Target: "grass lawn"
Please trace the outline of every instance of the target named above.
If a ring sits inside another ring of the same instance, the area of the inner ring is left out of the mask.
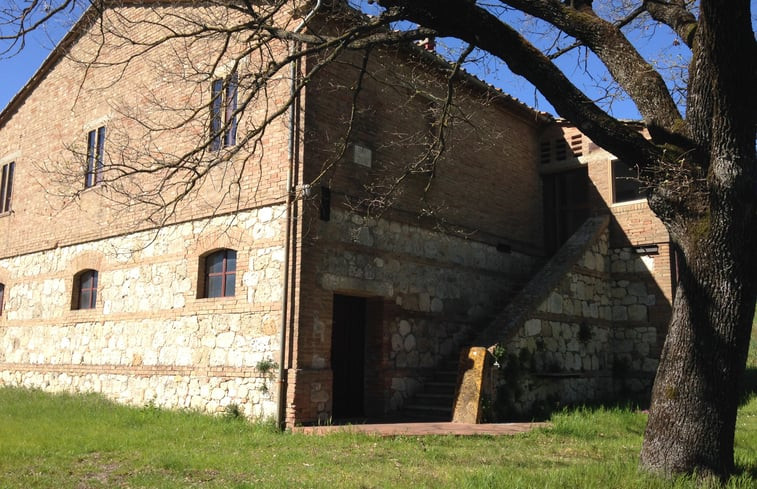
[[[0,489],[52,488],[57,489],[124,488],[419,488],[640,488],[698,488],[697,482],[684,479],[668,481],[637,473],[637,462],[646,416],[632,409],[579,409],[554,415],[553,427],[511,437],[403,437],[387,438],[345,433],[317,436],[277,432],[270,424],[252,424],[236,418],[215,418],[195,413],[165,411],[151,407],[130,408],[113,404],[98,396],[51,395],[22,389],[0,388]],[[736,461],[741,472],[729,481],[728,488],[757,488],[757,324],[754,325],[749,356],[748,389],[752,396],[741,405],[736,432]]]
[[[646,415],[633,410],[613,409],[574,410],[554,416],[551,428],[511,437],[404,437],[387,438],[345,433],[317,436],[276,432],[270,425],[248,423],[239,419],[215,418],[193,413],[165,411],[149,407],[131,408],[115,405],[97,396],[52,395],[20,389],[0,388],[0,489],[23,488],[247,488],[639,488],[698,487],[692,480],[670,482],[638,474],[636,469]],[[741,407],[738,423],[736,457],[741,473],[729,482],[731,488],[753,488],[757,486],[757,395]]]
[[[757,369],[757,313],[756,311],[753,321],[751,338],[749,352],[748,356],[747,367],[753,369]]]

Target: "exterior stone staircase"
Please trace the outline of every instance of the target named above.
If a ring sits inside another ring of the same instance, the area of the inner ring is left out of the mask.
[[[457,382],[457,357],[458,351],[456,350],[454,359],[450,357],[443,362],[430,379],[424,382],[420,390],[404,404],[398,414],[399,418],[415,421],[436,422],[449,422],[452,418],[452,410]]]
[[[607,217],[590,218],[561,249],[558,253],[554,256],[532,276],[531,280],[514,289],[512,294],[503,301],[505,305],[498,315],[478,327],[472,327],[468,336],[461,343],[458,348],[450,353],[434,372],[433,376],[423,384],[418,392],[404,404],[397,414],[397,419],[432,422],[451,421],[457,388],[460,352],[474,346],[487,346],[495,344],[505,336],[511,335],[524,323],[538,303],[543,300],[567,273],[585,250],[587,243],[591,243],[598,231],[607,227],[609,221]]]
[[[458,381],[460,352],[474,345],[476,339],[489,325],[494,317],[483,321],[476,327],[472,327],[468,333],[461,341],[457,348],[452,350],[440,363],[435,369],[431,377],[425,381],[417,392],[410,398],[403,405],[392,417],[401,420],[421,422],[448,422],[452,420],[453,414],[453,408]],[[506,304],[520,293],[525,284],[518,284],[504,302]]]

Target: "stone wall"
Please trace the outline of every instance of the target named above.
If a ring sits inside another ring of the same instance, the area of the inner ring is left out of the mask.
[[[319,238],[328,242],[317,269],[318,293],[330,298],[336,292],[371,297],[380,302],[381,320],[377,333],[369,337],[367,347],[375,361],[370,361],[371,376],[376,379],[366,394],[370,400],[369,409],[378,415],[399,408],[446,358],[455,357],[462,342],[471,338],[477,325],[482,326],[501,308],[506,297],[511,296],[537,266],[539,259],[522,253],[498,251],[493,245],[388,219],[371,219],[342,210],[333,210],[330,221],[320,224]],[[331,341],[328,330],[323,343]],[[319,314],[327,316],[331,311],[321,310]],[[330,319],[322,321],[330,326]]]
[[[283,255],[281,232],[282,207],[256,209],[230,216],[207,219],[65,247],[0,260],[0,279],[6,286],[4,311],[0,319],[0,385],[18,385],[54,391],[99,392],[120,402],[139,405],[150,403],[160,406],[218,412],[234,404],[247,416],[271,416],[275,414],[273,365],[278,361],[278,333]],[[218,248],[237,249],[236,297],[198,298],[199,256]],[[85,268],[99,270],[98,297],[95,309],[71,310],[73,275]]]
[[[594,235],[582,228],[568,245],[581,251],[574,259],[565,256],[565,250],[559,251],[554,263],[550,262],[535,280],[548,289],[544,293],[531,295],[532,305],[522,305],[526,310],[505,341],[493,349],[500,368],[498,372],[499,386],[495,409],[497,417],[508,418],[541,413],[555,406],[623,398],[639,398],[647,395],[657,366],[661,336],[658,326],[650,322],[651,312],[662,295],[649,288],[652,257],[638,255],[633,249],[609,249],[609,230],[606,219],[603,229]],[[551,268],[555,268],[557,279],[553,284],[543,278],[551,275]],[[580,242],[583,238],[587,245],[582,249]],[[564,274],[559,268],[569,264]]]

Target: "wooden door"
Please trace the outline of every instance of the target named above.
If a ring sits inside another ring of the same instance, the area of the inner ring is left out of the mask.
[[[335,294],[333,302],[333,317],[331,363],[333,374],[333,388],[332,392],[333,408],[332,414],[334,418],[352,418],[364,415],[364,404],[366,316],[366,298]]]

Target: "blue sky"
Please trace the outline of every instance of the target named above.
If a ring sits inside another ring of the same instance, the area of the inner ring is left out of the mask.
[[[4,59],[0,61],[0,72],[2,72],[2,83],[0,86],[0,106],[4,108],[13,96],[18,92],[34,73],[44,59],[48,51],[38,46],[29,46],[20,54],[10,59]]]
[[[27,37],[22,50],[12,47],[9,53],[0,56],[0,73],[2,73],[2,82],[0,86],[0,107],[4,108],[15,94],[20,90],[39,68],[50,52],[67,31],[76,19],[77,14],[65,11],[60,13],[54,18],[48,21],[41,30],[37,30]],[[8,50],[8,44],[0,44],[0,48]]]

